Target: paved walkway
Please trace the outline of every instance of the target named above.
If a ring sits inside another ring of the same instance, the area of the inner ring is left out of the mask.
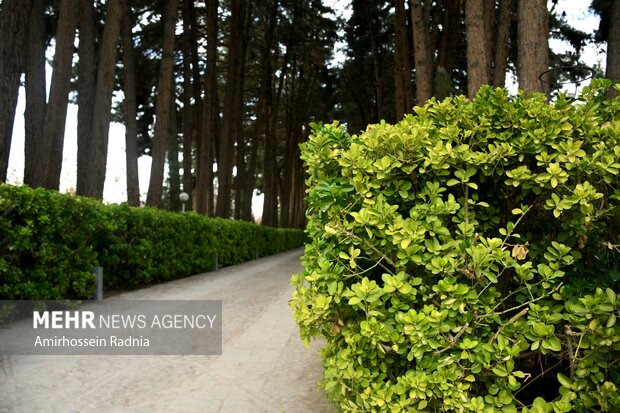
[[[300,249],[247,263],[124,294],[114,299],[223,299],[223,354],[219,356],[13,356],[0,361],[0,412],[184,412],[235,412],[318,413],[335,411],[316,387],[322,372],[316,346],[310,349],[302,345],[288,304],[292,291],[289,281],[292,273],[300,271]]]

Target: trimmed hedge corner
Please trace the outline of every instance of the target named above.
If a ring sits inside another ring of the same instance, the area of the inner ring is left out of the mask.
[[[620,298],[618,294],[620,271],[620,99],[605,98],[611,82],[598,79],[573,103],[561,97],[551,104],[542,93],[509,98],[506,90],[483,87],[473,101],[461,96],[427,103],[395,125],[383,123],[371,126],[359,136],[349,136],[339,124],[313,125],[314,133],[301,149],[308,173],[308,233],[312,241],[305,248],[304,271],[294,277],[293,311],[305,342],[320,334],[328,342],[323,351],[324,388],[343,412],[518,412],[620,411]]]
[[[148,208],[133,208],[126,205],[105,205],[91,199],[21,186],[0,185],[0,299],[88,299],[94,296],[94,276],[91,272],[96,265],[104,267],[105,289],[127,289],[170,280],[212,270],[217,251],[219,267],[228,266],[301,246],[305,240],[303,230],[270,228],[246,222],[211,218],[193,213],[178,213]]]

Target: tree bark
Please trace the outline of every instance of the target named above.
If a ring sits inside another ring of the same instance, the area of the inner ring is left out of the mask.
[[[263,178],[263,209],[261,221],[262,225],[276,227],[278,223],[278,200],[277,193],[278,189],[277,148],[275,130],[277,111],[274,99],[273,79],[274,75],[273,70],[272,50],[274,45],[274,34],[276,23],[276,12],[280,1],[274,0],[272,8],[264,35],[264,41],[261,53],[261,96],[259,102],[259,108],[262,112],[264,141]]]
[[[92,139],[89,145],[89,163],[84,170],[80,170],[78,165],[78,176],[84,174],[86,178],[80,187],[78,180],[77,194],[99,199],[103,198],[107,161],[108,139],[114,81],[114,73],[117,57],[117,48],[124,0],[110,0],[107,5],[108,8],[100,51],[94,106],[93,110]]]
[[[207,64],[205,78],[205,100],[203,105],[202,132],[199,136],[198,151],[196,197],[197,197],[196,208],[199,213],[206,214],[210,216],[214,215],[213,182],[214,175],[213,170],[213,158],[219,123],[219,114],[217,88],[217,70],[218,30],[218,0],[207,1]]]
[[[68,101],[71,81],[75,33],[77,28],[78,14],[78,0],[61,0],[59,7],[59,16],[53,65],[53,70],[50,88],[50,93],[45,118],[45,132],[50,143],[49,159],[45,162],[47,167],[45,186],[49,189],[58,190],[60,183],[60,177],[62,166],[64,139]]]
[[[547,91],[548,87],[542,85],[539,76],[548,69],[549,61],[548,34],[548,13],[546,0],[518,0],[518,50],[517,69],[520,89],[534,92]]]
[[[394,22],[395,28],[394,74],[395,92],[395,112],[397,121],[412,110],[413,104],[413,99],[412,80],[411,76],[409,32],[405,7],[403,0],[394,0],[395,10],[395,18]]]
[[[234,144],[237,136],[241,133],[242,109],[243,60],[245,56],[243,43],[244,39],[244,22],[246,6],[246,0],[232,0],[231,13],[231,22],[229,42],[228,71],[224,109],[224,115],[220,145],[220,152],[218,162],[218,192],[216,212],[217,217],[226,218],[230,216],[232,184],[232,176],[234,157]]]
[[[471,100],[474,97],[481,86],[490,83],[490,67],[491,63],[489,51],[489,46],[487,43],[487,30],[485,16],[485,8],[486,0],[467,0],[465,8],[467,46],[468,96]]]
[[[243,190],[244,191],[243,196],[244,202],[241,208],[241,212],[240,219],[247,221],[253,221],[252,207],[252,203],[256,180],[256,168],[258,159],[258,143],[252,141],[246,173],[246,181]]]
[[[244,198],[247,181],[246,158],[246,150],[247,148],[243,132],[242,134],[237,135],[235,151],[235,161],[236,173],[234,181],[234,212],[233,216],[235,220],[241,220],[242,212],[246,199]]]
[[[176,103],[173,98],[170,102],[170,120],[167,133],[167,154],[169,171],[168,188],[168,194],[170,198],[169,203],[170,210],[175,211],[181,211],[181,202],[179,196],[181,192],[181,181],[179,155],[179,144],[177,124],[177,116]],[[170,81],[174,81],[172,77]]]
[[[24,116],[25,120],[25,156],[24,183],[32,187],[42,187],[45,182],[46,173],[44,160],[48,157],[50,146],[44,128],[46,105],[46,61],[45,54],[46,44],[45,21],[45,9],[44,0],[34,0],[30,17],[27,61],[25,71],[25,82],[26,104]]]
[[[413,28],[413,37],[416,85],[416,99],[418,105],[423,105],[426,101],[432,97],[433,71],[433,51],[431,47],[429,36],[429,27],[428,22],[429,18],[424,7],[421,0],[410,0],[410,5]]]
[[[133,18],[130,5],[126,5],[123,15],[122,45],[123,53],[123,88],[125,99],[123,105],[126,131],[125,135],[126,151],[127,201],[129,206],[140,206],[138,158],[137,115],[136,81],[136,68],[134,47],[131,32],[133,25]]]
[[[192,101],[192,97],[196,96],[194,89],[198,82],[198,79],[193,80],[192,63],[192,27],[195,23],[194,16],[191,12],[192,8],[193,0],[183,0],[183,7],[182,11],[183,25],[182,47],[183,63],[183,93],[182,97],[183,101],[182,124],[183,144],[183,191],[188,194],[189,198],[187,205],[191,211],[193,204],[193,197],[192,184],[193,180],[192,169],[192,158],[194,139],[194,125]]]
[[[462,4],[462,0],[444,0],[445,13],[442,24],[443,27],[440,48],[438,54],[438,67],[442,67],[447,73],[452,73],[458,57],[458,46],[460,38],[462,34],[462,21],[461,16]]]
[[[198,50],[198,33],[196,12],[194,5],[194,1],[186,0],[189,7],[189,13],[191,25],[189,32],[189,40],[191,55],[193,82],[192,87],[194,100],[192,113],[193,119],[193,145],[197,151],[200,144],[203,133],[202,131],[203,127],[202,111],[203,103],[201,74],[200,63],[200,58]],[[185,192],[192,193],[192,200],[197,192],[196,187],[198,169],[197,165],[198,161],[197,159],[198,155],[196,155],[196,164],[193,175],[190,181],[186,183],[188,186]],[[213,180],[211,177],[211,187],[208,188],[209,192],[208,196],[212,196],[213,191],[212,184]],[[196,206],[197,202],[193,201],[192,209]]]
[[[375,107],[376,119],[379,120],[384,119],[384,99],[385,101],[383,90],[383,68],[382,59],[379,42],[377,38],[378,30],[375,13],[365,13],[368,18],[367,23],[372,52],[374,75],[375,103]]]
[[[147,196],[147,204],[153,206],[157,207],[161,206],[163,187],[164,169],[166,150],[166,144],[170,119],[171,100],[174,99],[174,92],[172,87],[173,67],[173,57],[175,37],[175,27],[177,18],[178,6],[178,0],[167,0],[164,16],[163,51],[159,72],[156,111],[156,121],[153,142],[152,162],[148,193]]]
[[[244,17],[244,22],[242,31],[241,52],[241,66],[239,71],[241,79],[239,89],[241,94],[238,98],[237,104],[239,109],[239,133],[236,134],[236,160],[235,164],[237,169],[235,180],[235,199],[234,218],[243,221],[247,203],[250,203],[251,210],[251,199],[246,198],[248,187],[254,184],[250,178],[249,174],[254,172],[250,172],[247,167],[248,163],[247,156],[247,149],[252,146],[252,141],[245,136],[243,124],[243,113],[244,109],[243,98],[243,94],[245,82],[245,75],[247,42],[246,38],[247,34],[247,28],[250,26],[253,15],[252,6],[251,0],[245,8]]]
[[[608,36],[607,58],[606,65],[606,77],[617,83],[620,82],[620,1],[611,1],[611,14],[609,31]],[[615,97],[620,94],[617,90],[611,89],[609,93],[610,97]]]
[[[497,35],[496,39],[497,43],[495,48],[494,59],[494,72],[493,85],[497,87],[505,87],[505,82],[508,58],[508,54],[510,31],[511,24],[513,13],[513,0],[500,0],[499,15],[497,25]]]
[[[496,15],[495,4],[496,0],[483,0],[483,16],[486,51],[486,77],[488,80],[487,84],[491,84],[493,80],[493,58],[495,53],[496,43],[495,34],[496,24]]]
[[[4,0],[0,12],[0,70],[0,182],[6,181],[13,126],[18,96],[20,78],[26,56],[28,33],[28,21],[31,13],[32,1],[28,0]]]
[[[93,0],[85,0],[80,3],[78,28],[79,32],[78,61],[77,70],[78,74],[77,85],[77,102],[78,106],[77,123],[77,171],[77,188],[85,188],[91,161],[90,145],[93,138],[93,125],[94,109],[97,80],[97,50],[95,37],[95,12]]]

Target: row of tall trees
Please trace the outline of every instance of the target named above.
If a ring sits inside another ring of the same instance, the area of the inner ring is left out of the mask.
[[[541,84],[539,76],[550,67],[578,63],[585,42],[593,40],[608,44],[607,76],[619,80],[619,1],[595,0],[591,8],[601,16],[601,26],[595,35],[574,30],[555,9],[557,0],[548,8],[546,0],[351,0],[346,21],[324,0],[161,0],[153,1],[1,0],[0,13],[0,179],[5,181],[18,90],[22,73],[26,95],[25,160],[24,183],[58,190],[68,102],[78,104],[78,131],[77,194],[102,199],[105,179],[109,126],[112,119],[126,124],[127,203],[139,206],[138,157],[144,154],[153,158],[146,204],[179,209],[179,191],[190,193],[192,209],[204,214],[250,220],[254,191],[264,193],[263,224],[275,226],[302,226],[304,222],[304,179],[298,146],[307,136],[309,121],[340,119],[354,132],[380,120],[395,121],[429,98],[461,93],[473,96],[482,84],[505,85],[507,73],[514,73],[521,88],[536,91],[555,85],[551,77]],[[570,41],[573,51],[557,55],[548,49],[550,36]],[[52,57],[51,84],[46,84],[46,59]],[[342,64],[334,64],[335,53],[345,56]]]

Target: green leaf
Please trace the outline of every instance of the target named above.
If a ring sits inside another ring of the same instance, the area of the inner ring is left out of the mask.
[[[616,322],[616,318],[615,314],[612,313],[609,317],[606,323],[606,327],[609,328],[613,327],[614,326]]]
[[[360,297],[354,296],[355,297],[351,297],[348,302],[349,305],[354,305],[358,304],[362,301]]]
[[[572,387],[572,383],[571,380],[561,373],[558,373],[557,376],[558,380],[562,386],[570,389]]]
[[[333,235],[337,234],[337,231],[332,227],[328,225],[326,225],[325,224],[324,229],[327,234]]]
[[[502,412],[505,413],[517,413],[517,409],[515,405],[513,404],[509,404],[502,407]]]
[[[551,177],[550,181],[551,183],[552,188],[556,188],[558,184],[558,181],[556,177]]]
[[[540,410],[545,411],[546,411],[547,407],[547,403],[542,397],[538,397],[534,400],[533,405],[533,407]]]
[[[542,347],[549,350],[556,352],[560,352],[562,348],[560,340],[554,336],[551,337],[543,340],[542,343]]]
[[[504,367],[499,366],[492,369],[492,370],[494,374],[500,377],[505,377],[509,374],[508,373]]]

